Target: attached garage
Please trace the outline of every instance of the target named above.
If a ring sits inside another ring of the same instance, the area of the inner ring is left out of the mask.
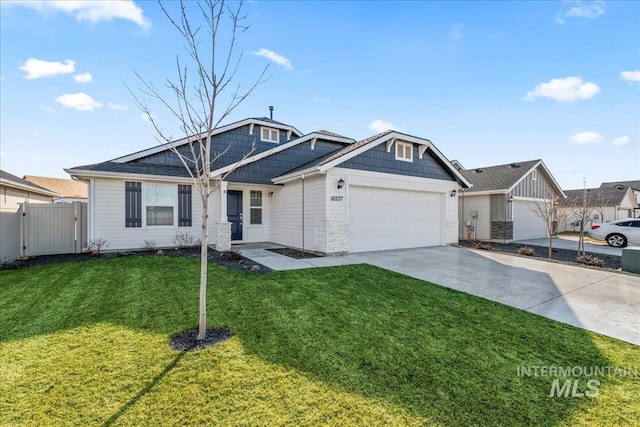
[[[349,253],[359,252],[443,245],[443,193],[414,191],[356,186],[351,186],[349,192],[349,216],[348,237]]]
[[[533,210],[535,207],[535,202],[531,201],[515,200],[512,202],[513,228],[513,239],[516,240],[537,239],[547,237],[546,223],[536,215]]]

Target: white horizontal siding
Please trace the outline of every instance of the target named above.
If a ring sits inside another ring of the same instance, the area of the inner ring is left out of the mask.
[[[458,205],[459,208],[462,213],[460,220],[460,239],[467,239],[468,236],[465,224],[468,219],[473,225],[473,220],[471,216],[471,212],[476,211],[478,212],[478,218],[476,224],[476,234],[475,236],[477,240],[490,240],[490,195],[478,196],[472,196],[464,194],[459,196]],[[473,239],[473,232],[470,233]]]
[[[152,240],[156,242],[157,247],[175,247],[174,239],[178,231],[188,232],[196,238],[200,238],[201,230],[202,203],[197,189],[192,188],[192,227],[165,226],[129,228],[125,227],[125,180],[105,179],[95,179],[93,185],[93,202],[90,207],[92,219],[91,229],[89,239],[105,238],[109,244],[109,250],[116,250],[139,249],[143,244],[145,240]],[[216,211],[216,200],[212,194],[209,204],[210,211]],[[214,235],[210,232],[209,245],[214,243],[213,239]],[[178,217],[177,204],[174,208],[174,218]],[[153,182],[143,180],[143,185]],[[144,208],[142,212],[143,218],[146,213]],[[212,219],[211,212],[208,218]]]
[[[302,235],[302,180],[296,180],[275,191],[269,205],[270,230],[271,242],[298,248],[303,248]],[[325,219],[325,176],[316,177],[306,178],[304,184],[304,249],[313,250],[315,246],[314,237],[314,221]]]

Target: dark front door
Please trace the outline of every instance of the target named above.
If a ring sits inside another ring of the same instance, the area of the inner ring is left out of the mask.
[[[242,203],[242,191],[227,190],[227,211],[228,221],[231,222],[231,240],[233,241],[242,240],[242,226],[243,222]]]

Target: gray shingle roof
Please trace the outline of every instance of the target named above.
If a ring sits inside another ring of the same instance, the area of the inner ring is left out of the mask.
[[[322,129],[314,132],[312,133],[315,133],[323,135],[336,137],[341,138],[349,139],[353,140],[352,138],[339,134]]]
[[[0,170],[0,178],[4,184],[9,185],[14,184],[18,186],[23,188],[25,187],[31,189],[32,191],[48,195],[53,195],[58,193],[47,189],[18,177],[7,172]]]
[[[293,173],[314,167],[318,167],[330,162],[373,141],[393,131],[392,130],[388,130],[356,142],[343,148],[338,149],[319,158],[299,166],[286,173],[287,175]]]
[[[119,163],[111,161],[101,163],[74,167],[74,170],[127,173],[149,175],[169,176],[180,177],[190,177],[184,166],[176,166],[160,165],[134,162],[128,163]]]
[[[532,169],[540,160],[532,160],[501,165],[472,169],[461,170],[459,171],[473,186],[469,189],[464,191],[468,193],[484,191],[505,191],[509,189]]]
[[[587,188],[587,194],[588,202],[594,206],[602,206],[604,201],[604,206],[619,206],[623,200],[629,188],[628,186],[624,186],[621,190],[615,187],[601,188]],[[577,189],[573,190],[564,190],[567,198],[560,203],[564,206],[582,205],[584,202],[585,189]]]
[[[640,191],[640,180],[635,180],[631,181],[622,181],[610,182],[602,183],[599,188],[616,187],[617,185],[621,185],[627,187],[631,187],[632,189]]]

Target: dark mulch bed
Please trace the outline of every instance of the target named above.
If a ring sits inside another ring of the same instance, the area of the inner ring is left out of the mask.
[[[200,254],[200,247],[193,248],[173,249],[168,249],[148,251],[134,251],[110,252],[95,256],[88,253],[38,256],[7,263],[0,264],[0,270],[9,269],[16,269],[62,262],[79,262],[94,259],[104,259],[120,257],[137,256],[175,256],[195,258],[199,258]],[[255,273],[262,273],[272,271],[267,266],[262,265],[231,251],[227,252],[220,252],[210,249],[208,250],[208,261],[234,270]]]
[[[303,252],[299,250],[291,248],[273,248],[271,249],[266,249],[269,251],[292,258],[297,259],[313,258],[317,258],[321,256],[311,253],[307,252]]]
[[[233,335],[229,329],[223,328],[207,328],[204,340],[197,340],[198,330],[197,328],[178,333],[171,337],[169,343],[169,347],[173,350],[186,352],[200,350],[212,346],[230,339]]]
[[[552,257],[553,260],[560,262],[577,264],[577,250],[570,250],[553,248]],[[596,257],[604,261],[604,268],[615,269],[621,268],[621,257],[609,255],[586,252],[586,254]],[[528,245],[517,244],[489,243],[483,243],[483,245],[490,245],[493,250],[501,252],[516,254],[519,249]],[[531,257],[545,259],[547,259],[548,247],[528,246],[533,249],[534,253]],[[463,247],[475,248],[478,242],[464,240],[460,240],[459,245]]]

